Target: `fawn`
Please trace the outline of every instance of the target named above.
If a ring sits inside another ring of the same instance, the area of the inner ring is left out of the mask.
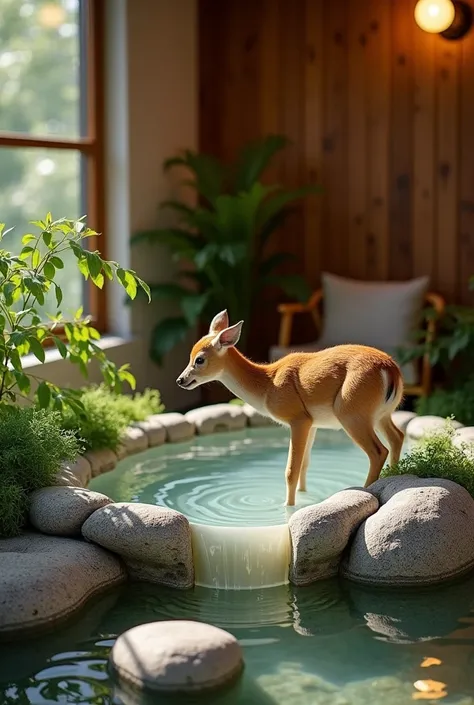
[[[256,364],[245,357],[235,347],[239,340],[243,321],[229,327],[228,311],[224,310],[216,315],[212,321],[208,333],[195,344],[191,352],[189,364],[176,381],[181,388],[191,390],[204,383],[218,380],[237,396],[251,405],[259,412],[290,428],[291,435],[286,473],[286,506],[295,506],[296,489],[305,492],[307,470],[317,428],[342,428],[367,454],[370,464],[365,487],[376,482],[389,452],[376,435],[376,430],[382,433],[389,445],[391,464],[399,461],[404,435],[393,423],[391,416],[403,397],[403,384],[400,369],[392,357],[377,349],[360,345],[339,345],[317,352],[291,353],[271,364]]]

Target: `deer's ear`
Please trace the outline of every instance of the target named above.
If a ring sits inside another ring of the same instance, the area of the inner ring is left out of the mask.
[[[209,330],[209,334],[216,334],[223,330],[229,326],[229,321],[228,314],[226,308],[215,316],[214,317],[211,322]]]
[[[219,332],[214,341],[214,345],[218,350],[233,347],[237,344],[240,338],[243,321],[238,322],[238,323]]]

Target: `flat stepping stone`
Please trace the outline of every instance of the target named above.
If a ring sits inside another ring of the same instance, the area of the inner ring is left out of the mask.
[[[239,676],[243,668],[243,662],[241,648],[236,638],[222,629],[200,622],[175,620],[155,622],[140,625],[129,630],[120,635],[115,643],[110,655],[110,662],[113,670],[121,680],[137,688],[163,692],[180,693],[191,693],[215,689],[228,684]]]

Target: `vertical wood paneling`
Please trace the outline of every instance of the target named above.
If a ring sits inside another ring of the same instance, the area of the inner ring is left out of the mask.
[[[412,187],[413,173],[412,169],[413,139],[413,78],[414,56],[412,40],[413,23],[407,21],[412,9],[412,0],[392,0],[392,107],[391,111],[390,208],[390,277],[396,280],[403,280],[411,277],[412,271],[412,249],[411,230],[412,208]]]
[[[437,210],[436,249],[437,253],[436,270],[436,282],[441,293],[450,299],[454,298],[456,293],[458,272],[458,236],[458,211],[456,202],[458,183],[458,124],[459,112],[458,89],[458,69],[459,45],[446,44],[440,38],[437,44],[437,163],[436,167],[437,187]]]
[[[323,229],[322,245],[323,249],[323,267],[331,272],[338,269],[341,274],[346,274],[348,266],[348,234],[347,229],[348,221],[347,214],[348,210],[347,141],[347,16],[348,4],[343,0],[333,0],[324,4],[324,47],[325,59],[323,108],[324,112],[323,160],[324,168]]]
[[[413,262],[413,276],[427,275],[431,277],[435,276],[435,251],[434,247],[435,237],[435,171],[435,51],[436,37],[416,28],[414,41],[415,75],[414,100],[414,130],[413,161],[414,173],[413,196],[412,250]]]
[[[470,33],[464,40],[461,51],[460,100],[460,133],[461,139],[460,143],[459,228],[459,260],[458,297],[461,302],[473,304],[473,296],[468,289],[469,278],[474,274],[474,33]]]
[[[323,97],[323,77],[324,65],[323,42],[323,0],[305,0],[305,45],[304,68],[304,142],[304,183],[321,183],[323,178],[322,156],[323,126],[321,108]],[[318,195],[307,198],[304,205],[305,213],[305,274],[313,287],[317,286],[322,264],[321,237],[322,221],[322,208],[321,197]]]
[[[444,294],[448,300],[470,300],[466,282],[474,270],[474,33],[454,43],[425,33],[415,25],[413,12],[416,0],[261,0],[248,4],[238,0],[200,0],[200,147],[228,159],[250,137],[272,133],[286,133],[294,143],[272,165],[264,179],[291,188],[310,182],[320,182],[324,192],[305,201],[299,213],[275,241],[274,246],[300,254],[302,269],[313,286],[318,286],[322,269],[361,279],[404,279],[429,274],[431,288]],[[275,339],[277,318],[271,311],[270,301],[263,335]]]
[[[367,254],[366,250],[367,214],[367,129],[366,108],[368,68],[366,58],[370,18],[368,5],[363,7],[350,3],[348,19],[348,175],[348,238],[350,245],[348,251],[348,272],[351,277],[363,279],[366,275]]]
[[[368,6],[370,19],[367,52],[368,85],[367,90],[367,158],[368,178],[367,211],[368,226],[366,236],[366,266],[364,279],[383,280],[388,277],[389,267],[389,248],[388,191],[390,128],[390,3],[377,0],[369,0]]]

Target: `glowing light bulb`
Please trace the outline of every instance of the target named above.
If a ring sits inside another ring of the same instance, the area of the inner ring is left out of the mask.
[[[455,15],[455,9],[451,0],[419,0],[415,8],[415,19],[419,27],[425,31],[431,33],[440,33],[447,29],[453,22]]]

